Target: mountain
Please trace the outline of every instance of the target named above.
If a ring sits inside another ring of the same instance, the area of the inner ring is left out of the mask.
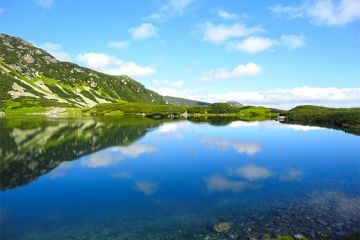
[[[47,107],[51,106],[64,107],[91,107],[101,103],[114,103],[120,101],[134,102],[165,103],[163,97],[155,92],[147,89],[141,84],[129,77],[124,75],[118,76],[109,75],[102,73],[67,62],[61,62],[45,51],[22,39],[3,34],[0,34],[0,110],[3,109],[25,107]]]
[[[234,101],[230,101],[226,102],[226,103],[234,107],[244,107],[244,105],[238,102]]]
[[[180,105],[187,106],[203,106],[210,105],[209,103],[193,100],[191,100],[183,98],[174,97],[168,96],[164,96],[165,101],[170,104]]]

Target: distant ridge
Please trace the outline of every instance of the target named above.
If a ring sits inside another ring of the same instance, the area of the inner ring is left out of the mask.
[[[174,97],[170,96],[164,96],[165,101],[169,104],[172,104],[186,106],[205,106],[210,105],[209,103],[195,100],[191,100],[183,98]]]
[[[244,105],[238,102],[234,101],[230,101],[226,102],[226,103],[234,107],[243,107]]]

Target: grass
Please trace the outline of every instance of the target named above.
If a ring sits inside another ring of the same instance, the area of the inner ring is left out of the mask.
[[[82,110],[85,115],[105,115],[110,114],[114,112],[126,114],[140,114],[148,116],[156,115],[181,114],[187,112],[190,116],[195,117],[213,117],[217,116],[230,117],[240,117],[244,119],[252,119],[265,120],[274,118],[277,114],[270,109],[262,107],[234,107],[224,103],[219,104],[219,103],[206,106],[181,106],[169,104],[133,103],[135,102],[121,102],[114,104],[110,103],[106,104],[99,104],[92,108]]]
[[[194,122],[203,121],[207,121],[217,125],[225,125],[234,119],[247,121],[254,120],[269,120],[273,119],[279,115],[286,115],[286,123],[291,123],[324,127],[338,129],[355,134],[360,135],[360,108],[328,108],[316,106],[299,106],[288,111],[262,107],[249,106],[241,107],[233,106],[223,103],[212,104],[207,106],[181,106],[169,104],[144,103],[138,102],[127,102],[121,99],[116,103],[109,103],[99,104],[91,108],[75,108],[68,104],[63,104],[52,100],[42,99],[38,99],[22,97],[15,100],[5,100],[1,101],[0,110],[5,112],[6,115],[17,115],[42,114],[52,107],[66,108],[67,116],[81,116],[85,115],[100,116],[141,115],[151,117],[158,115],[165,117],[171,114],[181,115],[187,111],[190,121]]]
[[[287,117],[286,121],[290,123],[296,123],[309,125],[320,126],[331,128],[344,130],[344,131],[355,134],[360,135],[360,108],[328,108],[324,107],[314,106],[306,105],[308,106],[299,106],[292,109],[282,114],[283,114]]]
[[[177,105],[154,104],[146,103],[124,102],[120,102],[115,104],[108,103],[110,104],[99,104],[92,108],[84,109],[83,112],[86,115],[118,115],[127,114],[148,115],[159,114],[163,115],[170,114],[181,114],[186,111],[186,107],[176,106]]]
[[[67,115],[67,116],[72,117],[79,116],[83,116],[82,109],[78,108],[68,108],[66,109]]]
[[[243,107],[232,106],[225,104],[212,104],[208,106],[197,106],[188,108],[188,112],[190,116],[197,117],[214,117],[218,116],[225,117],[235,117],[242,120],[267,120],[275,118],[279,113],[273,109],[262,107],[247,106]]]
[[[12,116],[15,115],[33,115],[45,113],[47,110],[46,108],[40,107],[27,107],[23,108],[20,108],[10,109],[6,111],[6,115]]]

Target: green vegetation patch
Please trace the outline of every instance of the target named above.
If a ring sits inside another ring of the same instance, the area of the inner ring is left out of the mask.
[[[124,102],[117,103],[99,104],[92,108],[83,110],[83,114],[94,115],[110,115],[114,114],[117,115],[121,113],[128,114],[141,114],[145,115],[162,114],[160,115],[167,114],[181,114],[186,111],[186,107],[176,106],[177,105],[154,104],[146,103]]]
[[[309,105],[305,106],[299,106],[292,109],[285,113],[286,117],[286,121],[290,123],[295,123],[311,125],[329,127],[327,128],[341,129],[348,132],[360,135],[360,108],[329,108],[317,106],[312,106]]]

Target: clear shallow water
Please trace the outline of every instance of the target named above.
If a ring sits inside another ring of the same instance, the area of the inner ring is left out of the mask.
[[[245,239],[249,236],[259,240],[265,233],[274,236],[282,234],[302,234],[312,239],[319,239],[322,234],[332,239],[360,231],[360,137],[342,132],[322,128],[282,124],[273,121],[257,122],[236,121],[224,123],[194,123],[187,121],[164,122],[147,119],[130,118],[99,119],[85,118],[81,119],[4,119],[0,120],[1,138],[0,146],[1,166],[0,217],[2,239],[212,239]],[[234,224],[230,231],[218,234],[211,230],[213,223],[230,220]]]

